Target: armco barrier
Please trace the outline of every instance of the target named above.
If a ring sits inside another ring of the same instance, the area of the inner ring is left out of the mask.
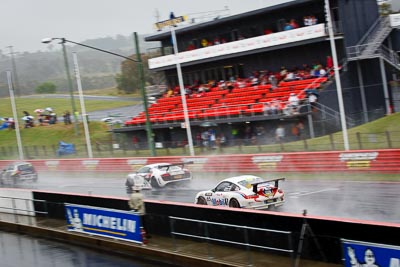
[[[217,207],[161,201],[146,200],[145,204],[146,208],[146,228],[149,233],[153,234],[169,236],[171,232],[170,223],[170,216],[217,223],[238,225],[257,228],[292,232],[294,251],[297,251],[303,225],[306,221],[314,236],[307,234],[304,240],[301,258],[306,258],[321,261],[325,258],[328,262],[340,264],[342,259],[341,238],[390,245],[400,245],[400,224],[390,223],[383,223],[368,221],[350,220],[342,218],[307,216],[279,212],[251,210]],[[55,192],[33,191],[34,200],[41,200],[47,203],[46,207],[49,218],[65,219],[64,203],[68,203],[117,209],[128,210],[127,198],[114,198],[98,196],[78,195]],[[228,229],[218,228],[218,235],[223,239],[230,240],[227,235],[232,235],[232,231]],[[266,246],[270,238],[256,238],[258,246]],[[287,239],[272,239],[275,245],[281,242],[287,242]],[[35,205],[36,211],[42,211],[43,206]]]
[[[144,165],[154,163],[167,162],[176,163],[184,161],[193,161],[189,168],[194,171],[227,172],[266,172],[339,172],[377,172],[400,173],[400,149],[387,149],[385,150],[368,150],[311,152],[273,153],[257,154],[200,156],[192,157],[141,157],[119,158],[95,158],[36,160],[27,160],[34,164],[38,171],[60,171],[67,172],[71,171],[122,172],[129,172],[135,170]],[[0,163],[0,169],[13,161],[3,159]]]

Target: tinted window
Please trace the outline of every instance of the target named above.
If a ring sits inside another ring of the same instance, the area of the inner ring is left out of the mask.
[[[18,168],[19,171],[33,171],[33,166],[31,165],[25,164],[27,165],[19,165]]]

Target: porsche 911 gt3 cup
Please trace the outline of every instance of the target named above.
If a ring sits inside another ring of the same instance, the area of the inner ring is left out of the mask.
[[[284,191],[279,187],[279,182],[286,178],[281,178],[269,180],[264,180],[260,177],[252,175],[242,175],[222,180],[214,189],[199,192],[196,196],[195,201],[196,204],[216,206],[224,206],[237,208],[256,209],[266,209],[272,207],[277,207],[285,203]]]
[[[190,182],[193,177],[191,171],[185,168],[185,164],[190,164],[193,162],[184,162],[180,163],[157,163],[144,166],[140,168],[137,172],[129,174],[125,184],[128,187],[139,186],[143,189],[147,189],[164,187],[168,184],[173,184],[186,182]]]

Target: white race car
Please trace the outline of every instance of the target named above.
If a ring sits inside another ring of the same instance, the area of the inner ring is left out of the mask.
[[[239,176],[233,177],[222,180],[214,189],[198,192],[195,199],[195,204],[218,206],[225,206],[237,208],[258,209],[266,209],[270,207],[277,207],[281,205],[285,202],[284,192],[279,186],[279,181],[283,180],[286,178],[281,178],[269,180],[264,180],[260,177],[252,175],[243,175]]]
[[[147,189],[164,187],[168,184],[172,184],[185,182],[189,182],[193,179],[192,172],[185,168],[185,165],[193,163],[194,162],[183,162],[181,163],[159,163],[147,165],[140,168],[137,172],[129,174],[126,181],[125,185],[128,187],[138,186],[143,189]]]

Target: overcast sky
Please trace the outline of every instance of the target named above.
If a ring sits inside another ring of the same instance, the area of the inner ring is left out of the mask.
[[[48,47],[40,41],[47,37],[63,37],[78,42],[90,39],[105,37],[114,37],[118,34],[128,36],[135,32],[139,34],[155,33],[154,24],[157,20],[156,15],[158,10],[159,22],[168,19],[172,10],[176,16],[187,15],[197,17],[209,11],[224,10],[226,5],[231,15],[285,2],[290,0],[200,0],[191,1],[185,0],[146,0],[142,1],[128,0],[1,0],[0,31],[0,50],[8,54],[8,46],[13,46],[14,52],[32,52],[40,50],[45,51]]]

